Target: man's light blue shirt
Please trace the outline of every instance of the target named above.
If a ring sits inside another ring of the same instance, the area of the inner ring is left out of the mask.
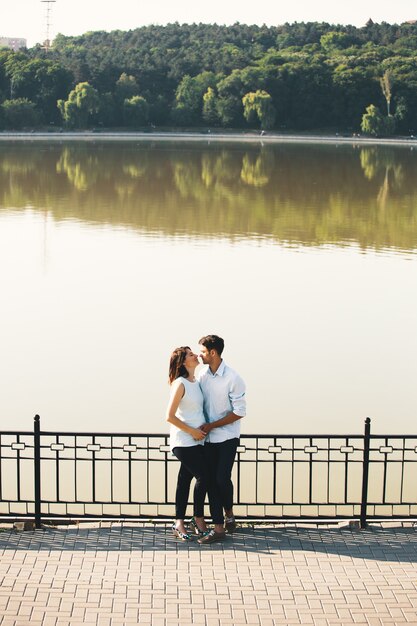
[[[197,378],[199,382],[203,393],[204,401],[204,414],[207,422],[212,423],[221,419],[231,412],[242,418],[246,415],[246,388],[243,379],[231,367],[230,369],[223,360],[214,375],[207,364],[197,373]],[[232,423],[212,430],[205,439],[211,443],[219,443],[231,439],[240,437],[240,419]]]

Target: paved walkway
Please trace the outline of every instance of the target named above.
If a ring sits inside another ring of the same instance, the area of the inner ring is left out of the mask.
[[[99,625],[148,624],[155,626],[187,626],[198,623],[209,626],[245,624],[266,626],[292,624],[312,624],[316,626],[343,624],[417,624],[417,529],[411,525],[391,527],[375,525],[363,531],[329,527],[279,525],[240,529],[223,544],[201,547],[197,543],[185,544],[173,538],[168,528],[141,524],[107,524],[97,527],[60,527],[31,532],[17,532],[7,528],[0,531],[0,626]]]

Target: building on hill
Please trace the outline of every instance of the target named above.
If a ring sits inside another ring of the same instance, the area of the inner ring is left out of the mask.
[[[26,48],[27,46],[27,40],[23,38],[0,37],[0,48],[5,47],[9,48],[15,51],[16,51],[22,48]]]

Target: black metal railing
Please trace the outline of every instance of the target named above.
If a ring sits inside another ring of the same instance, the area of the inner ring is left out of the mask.
[[[369,519],[417,519],[417,436],[371,435],[370,419],[366,418],[364,435],[242,435],[234,468],[235,511],[239,517],[250,519],[304,519],[317,520],[358,519],[363,527]],[[168,435],[144,434],[52,432],[40,430],[40,418],[36,415],[33,432],[0,431],[0,517],[33,517],[38,528],[42,519],[58,518],[164,518],[173,516],[175,490],[178,462],[170,453]]]

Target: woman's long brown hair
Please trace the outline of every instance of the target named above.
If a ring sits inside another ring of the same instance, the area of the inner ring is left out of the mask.
[[[181,376],[187,378],[189,374],[184,364],[187,354],[187,350],[191,350],[188,346],[184,346],[175,349],[172,353],[170,358],[169,371],[169,383],[172,384],[172,382]]]

